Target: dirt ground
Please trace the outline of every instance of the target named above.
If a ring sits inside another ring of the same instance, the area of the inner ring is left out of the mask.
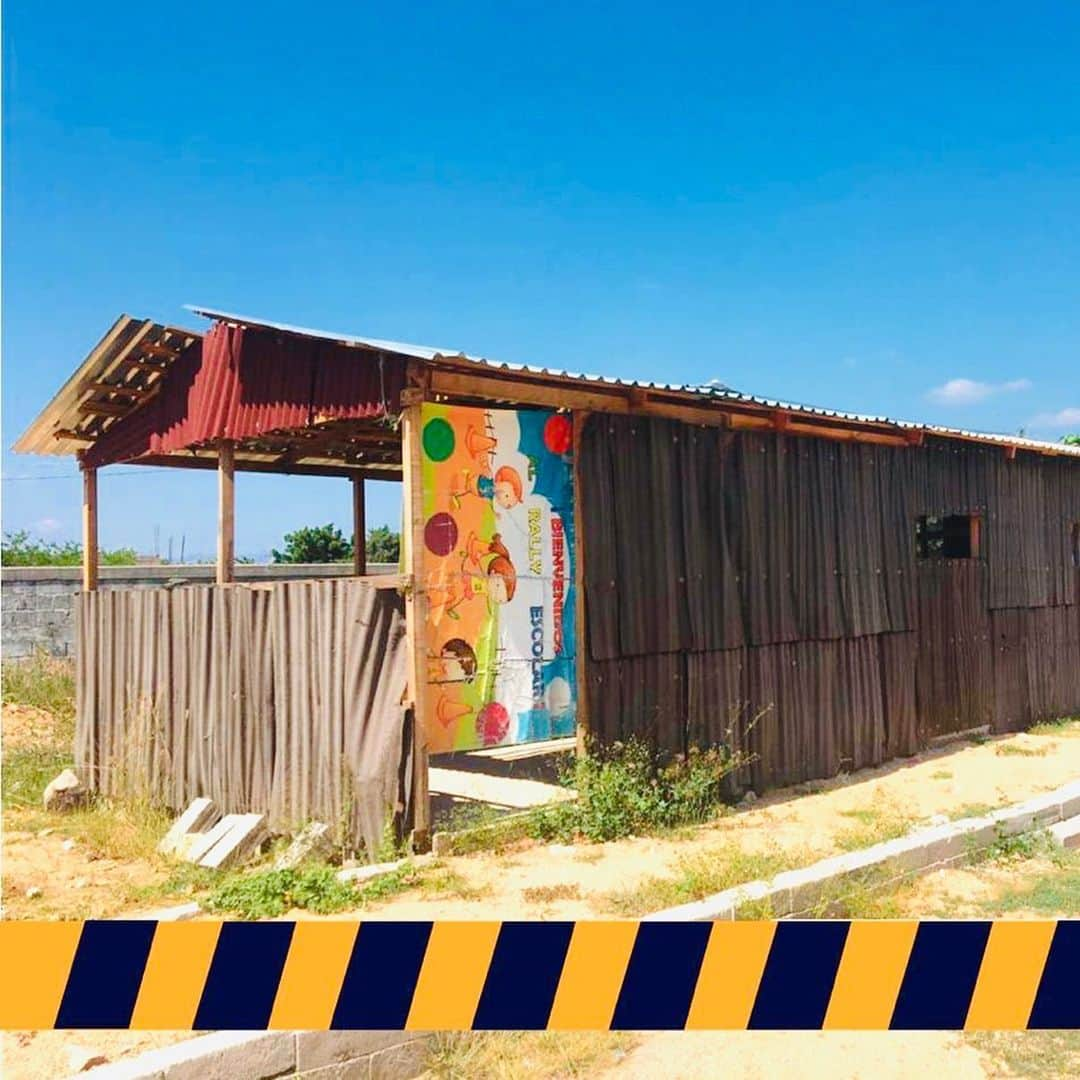
[[[190,1032],[68,1031],[31,1031],[27,1032],[4,1032],[0,1041],[0,1072],[6,1080],[50,1080],[69,1076],[79,1069],[87,1054],[101,1055],[110,1062],[195,1037]]]
[[[613,890],[632,890],[649,878],[675,876],[681,859],[729,851],[733,845],[744,851],[780,853],[808,861],[836,853],[864,815],[877,820],[903,816],[914,824],[940,814],[955,817],[977,814],[1039,794],[1080,777],[1080,724],[1049,735],[1020,734],[975,744],[959,744],[817,785],[821,790],[807,794],[808,785],[781,790],[757,801],[752,807],[697,829],[681,830],[671,836],[629,839],[603,844],[565,845],[524,844],[499,855],[483,853],[444,859],[447,868],[463,881],[460,894],[408,892],[365,909],[364,918],[422,919],[441,918],[592,918],[611,913],[609,897]]]

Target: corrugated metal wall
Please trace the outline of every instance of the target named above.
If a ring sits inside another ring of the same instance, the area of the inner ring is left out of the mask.
[[[388,809],[411,802],[411,740],[403,739],[406,672],[403,606],[398,592],[347,579],[255,586],[187,586],[175,589],[109,590],[78,595],[76,765],[96,789],[106,793],[144,795],[180,810],[195,796],[211,796],[225,811],[265,811],[273,827],[286,828],[313,819],[348,825],[354,841],[376,850]]]
[[[996,448],[932,439],[922,448],[897,448],[697,427],[661,419],[592,415],[586,423],[581,453],[591,724],[603,741],[641,734],[672,750],[743,737],[756,755],[751,782],[762,787],[830,775],[913,752],[933,736],[988,724],[1005,731],[1080,709],[1080,573],[1073,564],[1069,528],[1080,519],[1080,464],[1021,452],[1013,461]],[[969,513],[983,515],[983,554],[974,560],[918,560],[913,539],[918,515]]]

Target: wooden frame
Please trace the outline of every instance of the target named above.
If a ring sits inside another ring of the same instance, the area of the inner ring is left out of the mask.
[[[367,572],[366,539],[366,511],[364,481],[363,477],[353,477],[351,480],[352,490],[353,520],[353,567],[355,576],[365,576]]]
[[[426,592],[423,570],[423,532],[424,524],[421,437],[421,417],[422,387],[412,387],[403,391],[401,421],[404,494],[404,525],[402,539],[405,571],[409,584],[405,592],[405,606],[408,666],[408,698],[413,717],[413,796],[414,814],[413,849],[422,852],[430,848],[429,754],[424,726],[427,710]]]
[[[97,472],[95,468],[82,466],[83,484],[82,523],[83,542],[82,565],[82,583],[84,592],[97,590],[99,569]]]
[[[228,440],[221,440],[218,449],[218,466],[219,488],[218,513],[217,584],[231,584],[235,577],[235,477],[234,444]]]
[[[573,453],[574,575],[576,604],[574,613],[576,650],[575,670],[577,689],[576,736],[576,751],[578,756],[584,756],[587,751],[590,728],[588,708],[588,669],[585,571],[584,516],[585,511],[581,475],[581,450],[584,427],[589,413],[583,410],[576,410],[573,414]]]

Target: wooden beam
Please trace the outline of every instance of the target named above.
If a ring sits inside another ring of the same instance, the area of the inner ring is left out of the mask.
[[[401,418],[404,483],[404,525],[402,538],[404,549],[404,569],[411,581],[405,597],[406,632],[408,663],[408,693],[413,715],[414,746],[413,751],[414,772],[413,779],[414,814],[413,846],[416,851],[426,851],[430,846],[429,756],[426,729],[429,713],[427,706],[426,592],[423,561],[423,533],[424,525],[421,444],[421,403],[405,405]]]
[[[430,373],[432,394],[545,406],[551,408],[583,409],[609,412],[626,413],[631,410],[627,389],[613,387],[611,393],[592,390],[579,390],[572,387],[546,385],[510,379],[433,368]]]
[[[126,384],[119,384],[96,381],[87,384],[86,389],[97,392],[118,393],[130,395],[139,400],[144,400],[152,396],[157,392],[155,388],[147,388]]]
[[[98,535],[97,469],[83,466],[82,470],[83,480],[82,529],[83,535],[82,576],[83,590],[89,592],[97,589],[99,564]]]
[[[134,410],[132,403],[105,402],[90,400],[79,405],[77,412],[82,415],[110,417],[121,417],[127,415]]]
[[[234,444],[228,440],[222,440],[218,447],[219,498],[218,503],[217,581],[219,585],[233,583],[235,575],[235,511]]]
[[[354,477],[351,482],[352,486],[353,516],[354,572],[356,576],[363,576],[367,575],[365,492],[363,478]]]
[[[576,686],[576,751],[578,756],[584,756],[587,750],[590,729],[588,703],[588,659],[585,574],[584,516],[586,511],[581,478],[581,452],[583,432],[588,413],[577,409],[573,414],[573,506],[574,540],[573,551],[575,598],[574,620],[576,649],[575,664]]]
[[[77,441],[89,444],[94,442],[93,437],[85,433],[71,429],[59,428],[53,433],[55,439],[63,441]]]
[[[142,346],[141,351],[143,355],[147,355],[159,357],[168,361],[176,360],[181,354],[181,350],[165,345],[154,343],[149,343]]]
[[[344,466],[298,465],[279,466],[273,461],[261,461],[234,457],[235,471],[272,474],[342,478],[362,477],[367,480],[402,481],[402,471],[396,468],[386,469],[361,468]],[[177,468],[212,470],[217,469],[217,457],[208,455],[200,456],[185,451],[172,454],[151,454],[128,460],[124,464]]]

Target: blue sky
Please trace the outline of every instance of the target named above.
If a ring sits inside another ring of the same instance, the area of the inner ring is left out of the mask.
[[[1076,79],[1080,10],[1074,3],[529,5],[217,4],[33,4],[20,0],[4,7],[3,446],[9,446],[120,311],[198,327],[184,302],[575,370],[693,382],[717,379],[744,390],[859,411],[1052,438],[1080,427],[1080,114]],[[209,555],[214,537],[214,477],[118,467],[101,475],[102,543],[179,549]],[[345,481],[240,476],[238,486],[238,551],[259,556],[300,524],[350,517]],[[79,535],[79,485],[70,460],[19,457],[4,449],[3,524],[63,539]],[[369,484],[371,523],[398,521],[397,489]]]

